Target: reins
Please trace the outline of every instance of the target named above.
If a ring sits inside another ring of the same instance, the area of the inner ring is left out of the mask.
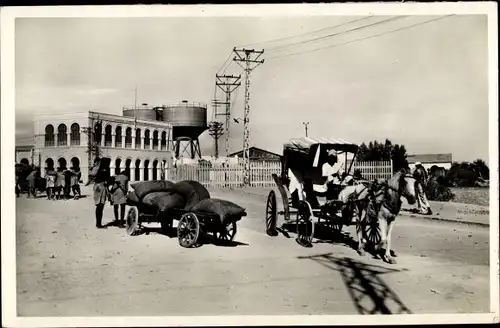
[[[399,201],[403,193],[402,189],[397,189],[391,186],[388,182],[384,181],[384,182],[379,184],[385,189],[384,192],[384,198],[382,204],[382,206],[384,206],[388,209],[391,214],[395,215],[396,213],[400,211],[393,212],[393,210],[387,203],[388,196],[390,196],[388,191],[391,190],[397,193],[397,198]],[[402,178],[406,178],[404,177],[410,178],[414,178],[410,175],[404,174],[406,175],[399,177]]]

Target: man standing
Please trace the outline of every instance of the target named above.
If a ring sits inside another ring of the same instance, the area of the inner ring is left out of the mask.
[[[127,172],[125,170],[120,172],[120,174],[116,175],[110,191],[111,197],[111,203],[114,208],[114,212],[115,222],[117,222],[120,227],[124,227],[125,221],[125,212],[127,199],[126,196],[128,191],[129,185],[129,180]],[[118,213],[120,209],[120,217]]]
[[[37,172],[37,168],[36,168],[28,175],[27,179],[28,183],[28,199],[32,194],[33,198],[36,198],[36,184]]]
[[[47,199],[50,200],[55,200],[55,194],[54,190],[56,185],[57,176],[57,172],[55,171],[53,167],[46,167],[46,171],[45,176],[46,181]]]
[[[428,215],[432,214],[429,203],[425,194],[423,186],[427,183],[428,179],[428,175],[426,170],[420,162],[415,162],[415,168],[413,172],[413,176],[416,180],[416,184],[415,188],[416,190],[417,202],[418,212],[421,214]]]
[[[74,200],[78,200],[81,195],[80,187],[79,183],[81,178],[81,173],[79,167],[71,167],[70,172],[70,185],[74,196]]]

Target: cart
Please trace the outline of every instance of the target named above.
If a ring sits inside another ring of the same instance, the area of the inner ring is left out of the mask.
[[[311,138],[295,138],[284,144],[281,169],[281,177],[276,174],[272,175],[278,189],[282,203],[282,208],[278,210],[276,193],[272,189],[268,194],[266,206],[266,230],[268,235],[277,237],[279,228],[277,228],[278,215],[284,216],[284,224],[295,223],[298,243],[305,247],[311,247],[316,225],[322,225],[332,230],[333,233],[340,233],[344,225],[352,225],[354,216],[358,213],[357,201],[351,201],[345,202],[337,200],[328,200],[320,193],[315,192],[312,187],[315,181],[321,181],[321,167],[328,151],[334,150],[339,160],[344,162],[344,171],[341,184],[347,185],[346,181],[352,184],[357,182],[349,175],[358,149],[357,145],[341,139]],[[292,215],[296,216],[294,221]]]
[[[187,210],[183,208],[173,208],[163,212],[153,206],[141,203],[137,204],[127,204],[126,223],[126,230],[127,234],[132,236],[137,234],[143,227],[142,223],[160,223],[162,231],[166,234],[172,228],[174,220],[178,221],[177,230],[177,235],[180,246],[187,248],[198,246],[200,245],[201,236],[211,233],[214,237],[217,244],[226,245],[232,243],[237,232],[237,223],[242,217],[246,216],[246,212],[228,217],[222,222],[218,214],[214,213],[194,211]],[[198,188],[203,186],[199,184]]]

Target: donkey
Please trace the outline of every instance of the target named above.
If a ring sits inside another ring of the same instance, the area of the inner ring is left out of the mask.
[[[364,237],[365,231],[364,227],[369,223],[369,220],[377,220],[381,238],[380,242],[375,247],[375,251],[378,255],[382,246],[386,246],[382,259],[386,262],[395,265],[396,261],[391,254],[391,235],[395,220],[401,209],[402,202],[400,197],[405,197],[409,204],[415,204],[416,198],[415,185],[416,181],[411,175],[407,175],[406,169],[401,169],[388,181],[380,179],[373,182],[370,189],[370,197],[363,198],[361,203],[365,206],[360,206],[360,211],[357,219],[359,224],[357,225],[358,245],[358,254],[364,255],[365,239]]]

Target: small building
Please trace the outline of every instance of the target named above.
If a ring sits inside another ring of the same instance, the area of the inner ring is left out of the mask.
[[[251,161],[280,161],[281,159],[281,155],[256,147],[250,147],[249,150],[249,156]],[[229,157],[235,157],[242,158],[243,156],[243,150],[240,150],[240,151],[230,154]]]
[[[32,165],[34,161],[34,145],[19,145],[15,146],[15,158],[16,164],[23,164]]]
[[[443,168],[447,170],[451,169],[452,163],[452,154],[414,154],[409,156],[408,154],[407,159],[410,169],[414,169],[415,163],[420,162],[425,169],[429,169],[435,165]]]

